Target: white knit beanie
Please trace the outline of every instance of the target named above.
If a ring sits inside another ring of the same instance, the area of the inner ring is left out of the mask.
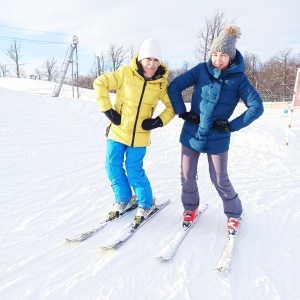
[[[143,59],[151,57],[154,58],[159,59],[157,60],[161,61],[161,48],[160,43],[155,39],[149,38],[145,40],[144,40],[140,48],[138,57],[138,61],[140,61]]]

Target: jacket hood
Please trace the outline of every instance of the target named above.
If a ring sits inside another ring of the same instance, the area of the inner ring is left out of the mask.
[[[143,79],[145,79],[140,75],[139,71],[138,73],[139,67],[137,61],[138,55],[139,54],[134,55],[131,61],[130,66],[134,73],[136,75]],[[162,81],[167,80],[169,72],[169,71],[166,65],[162,62],[160,62],[160,69],[161,67],[163,71],[162,73],[161,71],[162,75],[160,78],[151,80],[156,82],[158,81]]]
[[[237,50],[236,51],[236,56],[234,60],[232,62],[229,68],[225,70],[220,70],[214,67],[212,63],[211,58],[207,61],[207,67],[209,74],[215,78],[220,79],[221,79],[229,75],[230,74],[244,72],[245,70],[245,65],[243,57],[241,53]]]

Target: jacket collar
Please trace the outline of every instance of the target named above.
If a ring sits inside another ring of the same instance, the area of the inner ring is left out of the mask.
[[[166,80],[168,76],[168,69],[164,63],[162,61],[158,69],[152,78],[153,79],[148,79],[146,80],[153,81],[159,81]],[[130,65],[131,69],[135,72],[134,73],[145,80],[145,78],[143,74],[143,70],[141,65],[137,60],[138,54],[136,54],[132,59]]]
[[[245,70],[245,65],[243,57],[241,53],[237,50],[236,51],[236,56],[229,67],[230,68],[228,68],[224,70],[220,70],[214,67],[211,61],[211,57],[207,62],[207,69],[211,76],[218,79],[222,79],[230,74],[242,72],[246,71]]]

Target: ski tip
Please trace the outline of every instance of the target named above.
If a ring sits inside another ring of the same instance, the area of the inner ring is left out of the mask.
[[[157,210],[159,210],[163,208],[172,202],[171,201],[169,198],[167,201],[161,203],[157,203],[156,206]]]
[[[100,250],[101,249],[102,251],[109,252],[114,251],[118,248],[116,248],[112,246],[101,246]]]
[[[199,206],[199,210],[198,214],[202,214],[208,207],[208,204],[204,204]]]
[[[172,200],[168,199],[164,202],[159,204],[163,205],[166,205],[170,203],[171,201]]]
[[[218,271],[217,272],[225,274],[230,272],[229,271],[230,269],[228,267],[224,266],[218,266],[214,267],[214,270]]]
[[[65,238],[65,241],[68,243],[73,243],[73,244],[77,243],[77,244],[81,242],[81,241],[73,239]]]
[[[164,262],[169,260],[170,258],[163,254],[164,253],[159,253],[154,257],[159,261]]]
[[[156,259],[161,262],[166,262],[170,261],[170,258],[168,258],[160,256],[156,256]]]

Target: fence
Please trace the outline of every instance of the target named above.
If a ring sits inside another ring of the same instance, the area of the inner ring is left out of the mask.
[[[261,94],[260,93],[261,99],[262,97],[263,102],[286,102],[291,103],[292,101],[292,97],[293,97],[292,95],[288,96],[273,95]]]

